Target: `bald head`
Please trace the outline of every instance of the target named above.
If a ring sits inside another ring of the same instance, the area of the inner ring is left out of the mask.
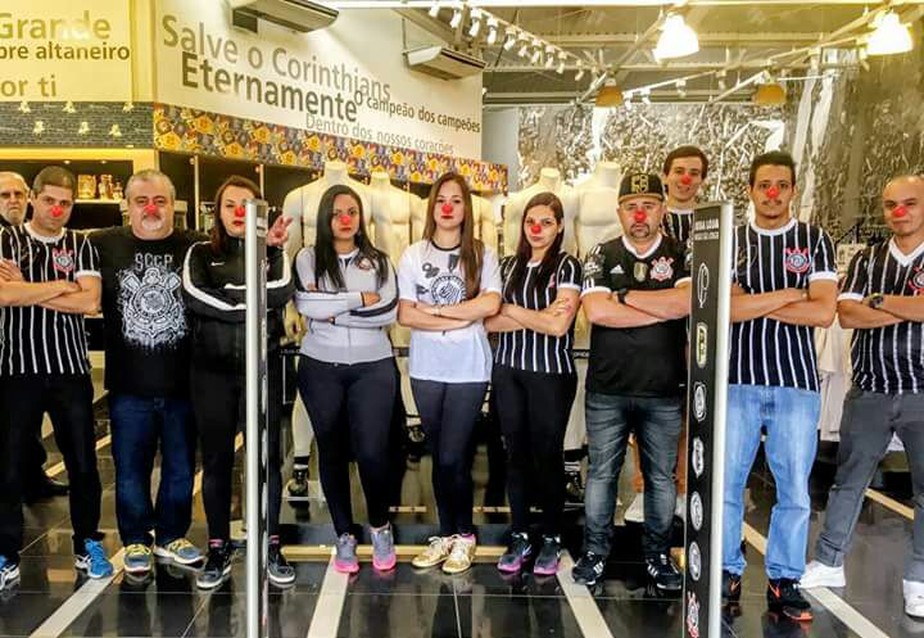
[[[905,237],[924,233],[924,177],[913,175],[907,175],[894,178],[888,182],[883,192],[882,201],[884,221],[897,237]]]
[[[25,218],[29,189],[25,179],[20,174],[9,171],[2,171],[0,175],[0,216],[8,223],[12,225],[21,225]]]

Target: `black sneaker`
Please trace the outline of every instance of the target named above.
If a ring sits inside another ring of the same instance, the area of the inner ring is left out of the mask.
[[[532,546],[530,543],[528,534],[524,532],[514,532],[511,535],[509,544],[507,550],[499,559],[497,565],[498,570],[505,573],[517,573],[522,569],[523,565],[532,554]]]
[[[590,586],[595,585],[602,576],[605,568],[605,557],[588,551],[583,554],[572,569],[572,577],[575,583]]]
[[[801,622],[811,621],[813,617],[811,605],[803,596],[800,589],[798,579],[772,579],[768,581],[767,595],[768,609],[780,613],[794,620]]]
[[[682,590],[683,579],[679,570],[668,555],[664,554],[646,559],[646,570],[656,589],[662,591],[676,592]]]
[[[309,488],[308,484],[309,470],[306,466],[293,468],[292,477],[287,486],[287,490],[290,496],[295,497],[304,497],[308,495]]]
[[[581,473],[579,472],[566,472],[565,477],[565,504],[570,507],[583,506],[584,500],[585,487]]]
[[[741,596],[741,576],[723,569],[722,576],[722,603],[728,603],[735,604],[739,603]]]
[[[285,557],[280,550],[280,544],[276,542],[270,542],[268,548],[268,555],[267,574],[271,583],[279,587],[290,585],[296,581],[296,573],[294,568],[290,565]]]
[[[197,578],[197,586],[201,589],[212,589],[221,585],[230,574],[234,552],[233,545],[228,541],[217,540],[213,539],[209,541],[208,557],[204,568]]]

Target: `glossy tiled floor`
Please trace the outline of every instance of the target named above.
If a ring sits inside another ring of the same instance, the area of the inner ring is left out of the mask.
[[[367,565],[348,581],[345,598],[332,595],[322,587],[328,567],[324,562],[297,563],[298,582],[289,590],[271,592],[269,608],[270,635],[288,638],[308,636],[317,611],[328,612],[342,602],[334,635],[353,638],[558,637],[608,638],[581,630],[582,611],[576,611],[558,578],[502,577],[491,564],[477,564],[467,574],[451,577],[436,571],[420,573],[405,563],[389,574],[377,574]],[[19,587],[0,593],[0,636],[245,636],[243,559],[236,562],[230,581],[211,594],[197,591],[192,572],[160,564],[152,578],[139,582],[119,573],[111,583],[94,593],[74,576],[66,499],[57,499],[27,508],[26,544]],[[773,618],[765,609],[761,554],[752,546],[747,550],[750,567],[746,575],[740,616],[726,618],[723,634],[730,637],[924,636],[924,623],[913,622],[902,614],[901,571],[912,522],[880,505],[868,501],[863,511],[848,569],[849,587],[836,593],[870,624],[854,631],[825,606],[816,603],[816,620],[806,627]],[[612,636],[681,636],[683,610],[680,601],[655,598],[646,591],[638,551],[638,528],[633,526],[616,528],[616,548],[607,567],[607,581],[594,589],[592,601]],[[772,484],[760,461],[751,478],[748,521],[759,534],[766,534],[773,494]],[[113,466],[107,445],[100,449],[100,466],[104,485],[103,520],[107,548],[114,554],[119,548],[114,515]],[[323,503],[315,499],[297,510],[285,505],[284,517],[300,535],[325,536],[327,516]],[[429,500],[429,466],[426,459],[404,475],[403,503],[417,506]],[[813,538],[817,532],[830,472],[820,467],[814,482]],[[423,533],[433,516],[426,512],[398,514],[399,531]],[[476,463],[477,503],[491,502],[492,491],[486,483],[488,463],[483,449]],[[198,499],[190,537],[202,546],[207,538],[201,504]],[[481,513],[477,520],[486,527],[501,527],[505,514]],[[579,549],[579,530],[572,530],[567,543],[575,555]],[[362,498],[356,497],[355,509],[361,521]],[[892,496],[905,497],[900,480]],[[627,505],[632,496],[622,489],[622,497]],[[58,462],[51,440],[52,463]],[[107,434],[104,421],[99,436]]]

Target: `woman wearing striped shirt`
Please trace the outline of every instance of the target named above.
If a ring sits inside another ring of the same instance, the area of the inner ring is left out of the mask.
[[[500,333],[492,380],[508,458],[508,494],[513,518],[509,548],[499,560],[497,569],[509,573],[518,572],[534,551],[529,536],[529,506],[534,500],[542,506],[542,545],[532,570],[537,576],[557,573],[560,551],[560,521],[563,508],[563,441],[577,383],[572,353],[574,319],[579,303],[582,275],[579,261],[561,250],[564,229],[562,204],[554,193],[539,193],[527,203],[516,254],[502,260],[503,302],[500,313],[486,321],[486,329]]]

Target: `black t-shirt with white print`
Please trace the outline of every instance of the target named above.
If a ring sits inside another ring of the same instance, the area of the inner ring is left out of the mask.
[[[163,397],[183,397],[188,394],[190,362],[189,327],[183,293],[182,272],[185,255],[191,245],[203,239],[202,235],[189,231],[175,231],[165,238],[157,240],[143,240],[136,237],[130,227],[119,227],[95,232],[91,238],[98,252],[103,282],[102,302],[105,331],[106,356],[105,383],[108,391],[152,398]]]
[[[0,308],[0,376],[37,375],[84,375],[90,372],[84,315],[77,313],[60,312],[37,305]],[[43,283],[58,280],[74,281],[87,276],[99,277],[95,250],[85,235],[64,228],[56,239],[37,235],[28,223],[22,226],[10,226],[0,229],[0,259],[12,260],[18,267],[26,282]]]
[[[685,348],[687,319],[677,319],[640,327],[614,328],[592,325],[590,355],[586,387],[588,391],[604,394],[649,397],[675,397],[681,394],[686,374]],[[583,295],[595,292],[612,293],[624,288],[631,290],[658,290],[669,289],[689,278],[689,253],[677,240],[662,234],[646,254],[639,255],[628,241],[622,237],[597,245],[585,259]]]
[[[904,321],[890,326],[866,329],[855,329],[852,336],[851,353],[854,385],[864,391],[891,394],[916,394],[924,391],[924,322]],[[861,301],[868,295],[878,293],[886,295],[917,296],[924,294],[924,244],[919,245],[910,255],[903,254],[892,239],[869,247],[856,254],[850,264],[839,300]]]
[[[575,372],[572,353],[573,343],[573,324],[565,335],[558,337],[543,334],[527,329],[500,333],[494,364],[534,372],[560,374],[571,374]],[[542,311],[555,301],[559,289],[572,289],[580,292],[582,283],[582,270],[580,262],[569,254],[562,252],[557,257],[558,263],[547,284],[540,288],[533,285],[539,274],[539,262],[527,264],[527,272],[521,287],[514,289],[510,282],[517,260],[516,256],[505,257],[502,261],[500,267],[503,284],[503,302],[515,304],[529,310]]]
[[[813,280],[837,280],[833,244],[828,234],[819,228],[792,218],[784,227],[773,230],[760,229],[752,222],[738,227],[735,233],[733,253],[736,260],[733,266],[733,279],[747,294],[760,294],[788,288],[807,289]],[[730,347],[729,383],[736,384],[788,387],[818,392],[819,386],[813,328],[785,323],[768,317],[759,317],[751,320],[732,324]]]

